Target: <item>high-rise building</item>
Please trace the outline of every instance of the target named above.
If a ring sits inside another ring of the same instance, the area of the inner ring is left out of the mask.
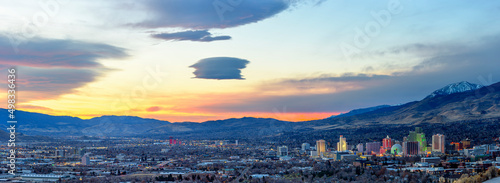
[[[423,133],[423,131],[421,127],[415,127],[415,132],[418,133]]]
[[[369,154],[378,154],[379,151],[381,146],[380,147],[380,142],[369,142],[367,143],[366,144],[366,153]]]
[[[171,135],[169,138],[169,144],[172,145],[173,143],[173,137]]]
[[[393,144],[392,143],[392,139],[388,136],[382,140],[382,146],[384,149],[391,148]]]
[[[383,154],[387,152],[388,153],[390,153],[391,147],[393,146],[392,139],[388,136],[382,140],[382,146],[380,150],[380,153]]]
[[[357,145],[357,148],[358,152],[362,152],[360,153],[364,152],[363,144],[361,143]]]
[[[417,155],[419,152],[419,143],[415,141],[406,141],[404,142],[403,143],[403,155],[406,156],[413,155]]]
[[[90,157],[86,154],[82,156],[81,163],[83,165],[90,165]]]
[[[450,145],[452,145],[454,148],[454,150],[458,151],[463,149],[463,146],[462,142],[451,142]]]
[[[327,151],[326,150],[325,140],[319,140],[315,143],[318,143],[316,144],[317,154],[318,156],[322,156],[323,153]]]
[[[63,150],[59,150],[61,149],[55,151],[55,156],[58,157],[64,157],[65,155],[65,151]]]
[[[445,153],[445,135],[439,134],[437,134],[432,136],[432,151],[437,152]]]
[[[419,149],[420,153],[425,153],[427,150],[427,144],[425,135],[422,130],[421,127],[417,127],[416,126],[415,131],[410,131],[409,135],[407,139],[410,142],[418,142],[419,146]]]
[[[286,146],[281,146],[279,147],[278,148],[278,155],[281,156],[288,156],[288,147]]]
[[[235,140],[235,145],[238,145],[238,140]]]
[[[308,143],[303,143],[301,146],[301,150],[306,151],[310,149],[310,144]]]
[[[468,149],[471,148],[471,140],[467,138],[467,139],[461,141],[464,149]]]
[[[345,138],[341,135],[340,134],[339,142],[337,144],[337,151],[347,151],[347,145],[346,138]]]

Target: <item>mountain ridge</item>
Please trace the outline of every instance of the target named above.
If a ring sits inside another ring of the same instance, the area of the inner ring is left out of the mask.
[[[462,82],[453,83],[446,86],[437,90],[436,90],[426,97],[426,98],[430,98],[438,96],[447,95],[455,93],[457,93],[469,91],[476,90],[481,88],[485,86],[481,85],[470,83],[466,81],[460,81]]]
[[[67,116],[53,116],[45,114],[22,111],[16,111],[16,115],[19,121],[19,132],[29,135],[39,135],[62,136],[72,135],[103,136],[160,136],[164,135],[218,137],[259,137],[277,135],[288,132],[314,130],[325,130],[343,128],[354,128],[367,127],[373,125],[401,124],[410,125],[416,125],[422,123],[444,123],[463,120],[500,117],[500,82],[492,85],[473,90],[432,97],[427,97],[422,100],[395,106],[385,106],[354,115],[301,122],[293,122],[283,121],[271,118],[263,118],[247,117],[208,121],[200,123],[190,122],[181,122],[175,123],[149,118],[143,118],[135,116],[121,116],[109,115],[85,119]],[[8,112],[4,108],[1,115],[7,119]],[[2,129],[6,129],[5,124],[1,124]]]
[[[354,109],[346,113],[342,113],[338,115],[334,115],[328,118],[330,118],[346,117],[356,115],[364,113],[369,112],[383,108],[390,107],[392,106],[390,105],[379,105],[377,106],[364,108]]]

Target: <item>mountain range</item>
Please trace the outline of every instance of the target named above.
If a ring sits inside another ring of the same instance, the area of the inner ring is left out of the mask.
[[[436,90],[426,97],[426,98],[430,98],[438,96],[442,96],[451,94],[475,90],[480,88],[484,86],[481,85],[470,83],[466,81],[456,83],[450,84],[440,89]],[[371,107],[356,109],[352,110],[346,113],[342,113],[338,115],[334,115],[329,118],[332,118],[345,117],[357,115],[369,112],[388,107],[391,107],[391,105],[381,105],[377,106]]]
[[[423,123],[445,123],[463,120],[471,120],[500,117],[500,82],[484,87],[466,82],[462,82],[449,85],[434,92],[422,100],[395,106],[384,105],[367,108],[353,110],[345,114],[330,117],[325,119],[302,122],[290,122],[269,118],[255,118],[249,117],[210,121],[199,123],[190,122],[174,123],[166,121],[129,116],[103,116],[90,119],[83,119],[67,116],[54,116],[23,111],[16,111],[19,132],[28,135],[53,136],[80,136],[84,135],[91,136],[168,136],[172,135],[179,136],[214,138],[243,138],[274,136],[288,132],[324,130],[350,128],[367,128],[371,126],[396,124],[403,125],[417,125]],[[7,120],[8,111],[1,109],[0,116]],[[6,123],[0,126],[3,130],[7,128]],[[6,135],[5,131],[0,131],[0,136]]]
[[[444,123],[465,120],[473,120],[500,117],[500,83],[496,83],[489,86],[468,90],[461,93],[459,89],[453,90],[448,90],[449,94],[443,94],[432,96],[432,94],[420,101],[416,101],[397,106],[391,106],[352,116],[336,118],[330,118],[314,121],[307,125],[315,129],[327,129],[353,127],[360,127],[372,125],[391,124],[399,124],[414,125],[422,123]]]

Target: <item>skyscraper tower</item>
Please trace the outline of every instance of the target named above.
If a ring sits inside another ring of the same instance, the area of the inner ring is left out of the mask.
[[[388,152],[390,152],[392,145],[393,145],[392,140],[388,135],[387,137],[383,139],[382,144],[382,148],[380,149],[380,153],[382,154]]]
[[[419,152],[419,146],[418,142],[414,141],[415,142],[406,141],[404,142],[403,143],[403,154],[404,156],[417,155]]]
[[[427,150],[427,144],[425,135],[422,130],[421,127],[417,127],[416,126],[415,131],[410,131],[408,138],[409,143],[410,142],[414,142],[412,141],[418,142],[419,146],[419,149],[420,153],[425,153]]]
[[[322,156],[323,153],[327,151],[326,150],[325,140],[319,140],[315,143],[317,143],[316,147],[317,149],[317,154],[318,156]]]
[[[383,139],[383,147],[384,149],[391,148],[393,144],[392,141],[392,140],[388,135],[387,137]]]
[[[437,152],[445,153],[445,135],[439,134],[437,134],[432,136],[432,151]]]
[[[337,151],[347,151],[347,145],[346,138],[343,137],[343,135],[340,135],[339,142],[337,144]]]

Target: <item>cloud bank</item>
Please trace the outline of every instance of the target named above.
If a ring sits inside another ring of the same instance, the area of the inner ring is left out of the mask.
[[[149,0],[144,4],[147,11],[152,12],[152,16],[148,19],[133,25],[137,26],[151,28],[157,28],[166,27],[175,28],[198,29],[224,28],[233,27],[260,21],[273,16],[281,12],[290,6],[290,1],[286,0],[233,0],[229,1],[221,0],[170,0],[166,1],[162,0]]]
[[[21,91],[31,93],[35,93],[37,95],[23,96],[23,101],[28,101],[34,99],[44,99],[53,98],[65,94],[70,93],[75,89],[94,81],[99,77],[110,70],[99,63],[99,59],[120,59],[128,56],[125,49],[105,44],[93,43],[71,40],[51,39],[35,38],[24,44],[19,45],[19,53],[15,52],[10,43],[8,38],[0,36],[0,68],[16,67],[18,77],[17,82]]]
[[[8,38],[6,37],[0,36],[0,64],[5,65],[18,65],[43,68],[53,68],[57,67],[62,68],[99,68],[103,66],[98,61],[98,59],[115,58],[123,58],[127,56],[125,49],[105,44],[95,43],[90,43],[72,40],[48,39],[39,38],[30,40],[30,43],[20,44],[18,54],[14,51]]]
[[[180,32],[153,34],[153,38],[176,41],[188,41],[207,42],[232,39],[230,36],[214,36],[207,30],[214,29],[221,29],[235,27],[257,22],[270,18],[286,10],[301,4],[314,3],[316,6],[327,0],[166,0],[149,0],[134,4],[142,11],[150,13],[147,18],[136,22],[127,24],[128,26],[151,29],[166,28],[175,28],[184,30]],[[128,7],[131,5],[123,5],[122,6]]]
[[[249,62],[249,61],[242,59],[230,57],[212,57],[210,58],[205,58],[190,66],[189,67],[197,69],[193,73],[195,74],[195,78],[206,79],[226,80],[227,79],[244,79],[241,74],[241,69],[244,69]]]

